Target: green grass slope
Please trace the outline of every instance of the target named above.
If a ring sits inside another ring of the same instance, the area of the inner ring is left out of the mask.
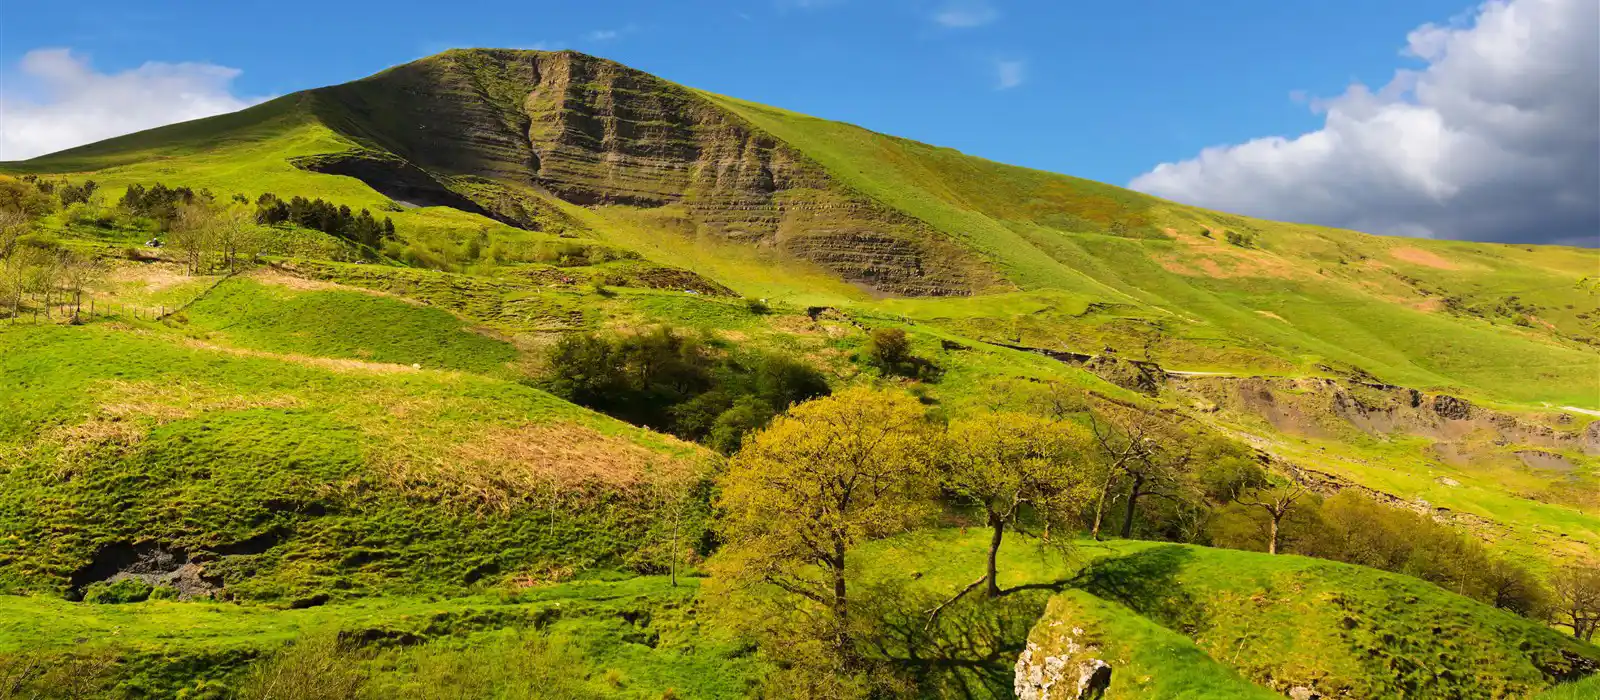
[[[410,366],[280,353],[218,344],[161,324],[108,321],[77,327],[15,326],[0,335],[0,523],[0,589],[79,596],[94,582],[136,567],[158,550],[195,565],[202,579],[237,599],[308,601],[402,590],[456,590],[520,579],[538,580],[587,567],[656,567],[667,555],[649,485],[693,481],[703,467],[701,451],[599,416],[513,382],[454,371],[413,370]],[[267,347],[317,341],[258,329],[246,340]]]
[[[1044,664],[1043,658],[1059,655],[1076,662],[1091,656],[1111,665],[1113,671],[1103,697],[1109,700],[1266,700],[1280,696],[1245,680],[1235,672],[1216,661],[1186,637],[1158,625],[1119,605],[1075,589],[1052,597],[1039,622],[1029,636],[1034,664]],[[1074,656],[1064,648],[1068,639],[1074,644],[1092,649],[1087,656]],[[1078,680],[1069,676],[1068,684]]]
[[[335,288],[296,291],[246,278],[235,278],[221,283],[184,311],[187,328],[214,337],[219,344],[278,353],[352,359],[464,371],[489,376],[507,375],[508,365],[517,359],[517,350],[509,343],[472,332],[460,318],[436,308],[422,308],[401,299]]]
[[[1261,685],[1280,688],[1305,686],[1331,697],[1525,697],[1561,681],[1584,676],[1600,664],[1600,650],[1556,631],[1411,578],[1365,568],[1307,558],[1149,543],[1116,544],[1122,554],[1096,561],[1075,579],[1079,589],[1122,605],[1164,627],[1186,635],[1213,658]]]
[[[1179,369],[1282,373],[1313,371],[1318,364],[1360,368],[1394,384],[1473,391],[1514,401],[1558,401],[1592,408],[1600,406],[1591,381],[1600,356],[1580,339],[1594,337],[1600,299],[1588,281],[1600,264],[1595,251],[1386,238],[1317,227],[1247,219],[1174,204],[1104,184],[986,161],[953,151],[739,100],[707,96],[822,163],[852,187],[936,227],[997,261],[1022,287],[1081,293],[1113,308],[1100,319],[1071,314],[1003,314],[1004,330],[986,335],[1047,345],[1069,338],[1078,351],[1093,351],[1102,342],[1127,350],[1141,348],[1150,358]],[[1534,312],[1519,326],[1503,306],[1513,296]],[[1254,236],[1249,249],[1224,242],[1226,230]],[[925,303],[924,316],[947,319],[936,301]]]
[[[722,148],[721,142],[646,120],[653,113],[714,121],[720,134],[741,124],[816,164],[806,177],[827,177],[815,191],[800,189],[784,197],[841,197],[852,207],[883,207],[958,246],[993,264],[1009,283],[1044,293],[1029,310],[1004,304],[974,320],[959,301],[920,300],[900,312],[980,339],[1089,351],[1108,346],[1180,369],[1277,374],[1367,372],[1386,382],[1510,401],[1600,408],[1593,385],[1600,306],[1596,252],[1579,249],[1396,239],[1302,225],[1265,222],[1182,206],[1109,185],[996,163],[850,126],[682,88],[603,61],[571,55],[566,64],[533,52],[467,52],[426,59],[359,82],[293,95],[234,114],[143,132],[4,167],[8,172],[91,173],[110,189],[160,180],[230,192],[329,197],[353,207],[394,208],[394,204],[354,178],[313,173],[293,166],[289,160],[365,147],[419,150],[401,117],[438,119],[440,125],[495,125],[501,120],[575,119],[594,110],[598,93],[567,92],[553,112],[517,111],[538,70],[594,71],[604,98],[640,112],[640,139],[663,129],[662,142],[689,148]],[[578,207],[512,181],[520,146],[508,133],[479,152],[418,153],[460,191],[497,201],[512,197],[600,238],[625,244],[749,294],[863,306],[865,297],[811,265],[718,239],[730,233],[708,223],[708,207],[747,205],[691,188],[683,205]],[[499,239],[540,238],[446,207],[424,207],[393,213],[404,239],[464,242],[488,226]],[[595,187],[673,188],[624,151]],[[828,255],[851,260],[883,254],[878,243],[830,238]],[[843,224],[794,220],[790,236]],[[1251,237],[1249,248],[1226,243],[1227,231]],[[903,264],[889,256],[878,267]]]
[[[0,599],[0,676],[14,697],[99,697],[274,698],[293,688],[310,694],[295,697],[401,698],[470,697],[531,698],[740,698],[763,671],[762,664],[732,639],[695,621],[695,580],[675,588],[658,576],[615,581],[589,580],[495,595],[431,599],[397,596],[294,610],[224,604],[159,601],[106,605],[7,596]],[[279,682],[275,694],[263,679]]]

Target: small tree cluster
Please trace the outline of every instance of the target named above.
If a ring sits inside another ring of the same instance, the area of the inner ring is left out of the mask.
[[[218,267],[233,272],[252,261],[260,250],[261,240],[259,226],[246,208],[236,203],[228,204],[215,203],[209,200],[200,200],[180,208],[169,234],[170,244],[184,262],[190,274],[200,274]]]
[[[57,197],[63,207],[75,204],[87,204],[98,188],[98,184],[93,180],[88,180],[80,184],[67,182],[56,188]]]
[[[746,433],[767,423],[774,415],[792,405],[830,392],[825,378],[808,365],[783,356],[755,353],[733,354],[720,351],[702,338],[663,327],[644,333],[625,335],[571,334],[560,339],[548,352],[549,378],[544,384],[550,391],[573,402],[633,422],[704,443],[727,454],[735,451]]]
[[[209,194],[203,191],[198,193],[187,187],[170,188],[159,182],[149,188],[138,184],[130,185],[118,203],[119,207],[133,216],[144,217],[155,220],[163,230],[169,230],[177,219],[182,208],[187,205],[192,205],[198,200],[210,198]]]
[[[0,224],[0,296],[11,316],[20,316],[25,298],[31,297],[46,309],[63,304],[71,305],[75,319],[82,307],[83,293],[103,275],[103,267],[98,260],[61,247],[53,240],[35,235],[20,226]],[[0,223],[6,218],[0,212]]]
[[[338,205],[319,199],[308,199],[297,195],[286,202],[272,193],[265,193],[256,199],[255,222],[266,225],[291,224],[320,231],[352,242],[374,251],[385,241],[395,239],[395,226],[388,216],[379,221],[366,208],[354,213],[347,205]]]
[[[1248,233],[1242,233],[1231,230],[1227,230],[1224,234],[1225,240],[1232,245],[1243,248],[1251,248],[1255,247],[1255,235]]]

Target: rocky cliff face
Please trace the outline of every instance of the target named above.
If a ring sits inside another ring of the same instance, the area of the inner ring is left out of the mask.
[[[884,293],[907,295],[960,295],[998,286],[1000,278],[987,265],[920,222],[850,190],[805,156],[686,88],[609,61],[571,52],[453,51],[392,69],[368,79],[315,91],[319,114],[328,125],[363,143],[394,153],[507,221],[519,220],[519,213],[502,204],[531,190],[584,206],[623,205],[641,207],[681,206],[700,232],[742,242],[779,247]]]

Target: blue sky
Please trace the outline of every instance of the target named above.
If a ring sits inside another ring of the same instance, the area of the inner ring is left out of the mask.
[[[1290,0],[945,3],[904,0],[532,2],[386,2],[363,7],[356,3],[280,1],[264,12],[254,3],[181,2],[137,3],[82,0],[71,3],[9,3],[0,30],[0,64],[11,66],[32,48],[66,47],[89,56],[98,71],[113,72],[151,61],[212,63],[242,70],[233,87],[241,95],[268,95],[350,80],[445,48],[471,46],[571,48],[602,55],[692,86],[853,123],[1009,162],[1122,183],[1158,163],[1191,155],[1201,148],[1272,133],[1295,134],[1315,126],[1315,116],[1290,93],[1337,95],[1352,79],[1381,83],[1402,61],[1397,57],[1407,31],[1425,22],[1444,20],[1471,7],[1460,0],[1358,0],[1340,3]],[[999,65],[1007,60],[1020,66],[1022,84],[999,91]]]
[[[136,3],[81,0],[73,3],[8,3],[0,29],[0,106],[49,103],[50,86],[19,68],[26,53],[47,48],[68,49],[98,74],[117,74],[151,62],[208,64],[238,69],[211,82],[243,100],[349,80],[450,47],[570,48],[601,55],[689,85],[951,147],[993,159],[1125,185],[1161,164],[1194,159],[1207,148],[1279,136],[1291,138],[1326,127],[1328,101],[1338,101],[1353,83],[1381,88],[1401,69],[1422,70],[1428,62],[1405,52],[1409,33],[1428,24],[1468,28],[1483,8],[1460,0],[1217,0],[1023,1],[999,0],[685,0],[681,2],[310,2],[291,0],[270,5],[182,1]],[[1496,5],[1561,6],[1543,11],[1584,14],[1584,0],[1496,0]],[[1158,183],[1140,189],[1212,203],[1195,183]]]

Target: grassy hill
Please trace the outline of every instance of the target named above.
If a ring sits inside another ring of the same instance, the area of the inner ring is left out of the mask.
[[[57,213],[40,220],[40,236],[105,265],[83,324],[0,320],[0,593],[0,657],[0,698],[81,678],[132,697],[225,697],[303,674],[374,697],[421,697],[429,680],[504,696],[740,697],[769,670],[764,656],[698,610],[705,599],[652,575],[696,568],[715,549],[706,479],[720,468],[712,451],[586,410],[540,390],[549,345],[576,331],[611,335],[671,324],[723,359],[765,352],[800,358],[834,387],[888,381],[908,387],[939,416],[960,418],[1053,382],[1221,432],[1324,493],[1352,488],[1454,525],[1539,570],[1593,557],[1600,544],[1600,349],[1600,254],[1590,250],[1387,238],[1200,210],[1096,182],[990,162],[954,151],[700,91],[575,52],[471,50],[438,54],[352,83],[300,92],[233,114],[155,129],[0,167],[0,173],[100,184],[104,211],[129,187],[159,182],[229,196],[313,197],[393,219],[396,237],[370,248],[307,227],[270,227],[262,264],[236,274],[187,274],[154,222]],[[1551,630],[1402,576],[1314,560],[1173,545],[1080,543],[1075,554],[1020,548],[1006,553],[1007,584],[1032,587],[1000,603],[965,606],[927,637],[923,612],[981,570],[979,534],[935,529],[868,546],[863,583],[900,597],[884,650],[927,695],[1007,697],[1019,653],[1055,619],[1081,621],[1118,673],[1106,697],[1249,697],[1300,686],[1353,697],[1522,697],[1591,668],[1600,654]],[[918,380],[889,379],[867,362],[873,330],[900,329],[930,372]],[[555,670],[474,677],[481,666]],[[231,604],[165,600],[215,595]]]
[[[958,303],[935,298],[891,304],[895,311],[976,338],[1083,352],[1108,347],[1178,369],[1277,374],[1358,374],[1401,385],[1475,394],[1497,400],[1600,408],[1591,380],[1600,310],[1593,250],[1398,239],[1207,212],[1090,181],[999,164],[841,124],[695,91],[580,53],[449,51],[357,82],[290,95],[236,114],[151,130],[8,166],[10,172],[89,173],[110,186],[166,180],[222,191],[332,197],[353,207],[398,209],[394,201],[465,203],[516,228],[434,205],[393,213],[404,237],[422,247],[447,248],[490,226],[497,240],[536,242],[551,232],[609,240],[754,295],[873,307],[871,296],[986,295],[1021,288],[1028,303],[970,318]]]
[[[418,308],[407,325],[385,317],[395,300],[349,292],[300,292],[297,299],[320,314],[301,316],[298,324],[258,322],[283,300],[239,279],[192,309],[194,326],[113,320],[82,327],[15,326],[1,329],[0,456],[4,456],[0,582],[9,590],[81,597],[99,583],[127,573],[147,574],[199,594],[225,588],[233,598],[309,602],[395,590],[448,590],[520,579],[535,581],[592,566],[657,568],[668,561],[658,514],[677,503],[657,490],[691,484],[710,466],[702,450],[589,412],[503,378],[510,345],[458,330],[455,317]],[[438,358],[442,347],[456,363],[489,367],[488,375],[414,366]],[[416,334],[408,339],[360,332],[362,324]],[[328,303],[347,311],[342,325],[328,314]]]

